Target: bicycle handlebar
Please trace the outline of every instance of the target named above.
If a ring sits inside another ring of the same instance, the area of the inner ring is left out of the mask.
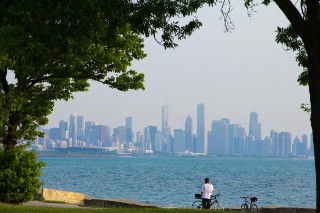
[[[215,195],[211,195],[211,199],[218,199],[216,198],[222,195],[219,193]]]

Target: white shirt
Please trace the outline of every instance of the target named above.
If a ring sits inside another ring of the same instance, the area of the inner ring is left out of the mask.
[[[210,183],[204,183],[201,187],[201,197],[204,199],[210,199],[214,189],[212,184]]]

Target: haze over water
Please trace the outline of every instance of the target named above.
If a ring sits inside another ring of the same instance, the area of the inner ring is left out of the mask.
[[[314,160],[296,159],[260,159],[238,158],[168,158],[146,157],[117,158],[75,157],[41,157],[40,159],[48,164],[43,170],[43,175],[40,179],[46,184],[42,187],[71,191],[82,192],[89,196],[105,198],[119,198],[151,203],[163,206],[191,207],[195,193],[199,193],[199,189],[205,177],[210,177],[215,188],[215,193],[222,193],[221,200],[225,207],[240,206],[242,201],[239,196],[258,196],[258,206],[272,205],[300,207],[315,207],[316,203]]]

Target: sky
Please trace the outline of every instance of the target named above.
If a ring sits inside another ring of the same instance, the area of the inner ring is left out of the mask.
[[[184,129],[184,121],[189,114],[193,120],[194,134],[196,130],[196,112],[197,104],[204,103],[206,107],[206,121],[207,129],[210,129],[212,120],[219,120],[223,118],[230,118],[230,123],[241,124],[248,131],[250,112],[258,112],[262,130],[262,136],[268,136],[270,130],[291,132],[293,137],[311,133],[309,114],[300,109],[301,103],[309,103],[308,87],[299,86],[297,80],[299,73],[303,70],[296,64],[294,52],[285,51],[283,46],[275,42],[276,26],[286,27],[289,23],[285,17],[275,5],[257,7],[255,12],[251,18],[247,17],[247,12],[240,1],[233,1],[233,10],[231,16],[236,29],[231,33],[225,33],[218,6],[214,8],[202,8],[197,15],[204,25],[188,38],[178,42],[178,48],[166,50],[152,38],[145,39],[145,52],[149,55],[145,59],[133,62],[132,68],[145,74],[145,90],[122,92],[115,90],[101,84],[92,82],[89,92],[81,93],[75,93],[74,100],[56,102],[54,111],[49,117],[47,128],[57,127],[60,120],[68,121],[71,113],[83,114],[88,121],[95,121],[102,125],[107,125],[112,128],[125,125],[125,117],[133,117],[133,130],[138,131],[149,125],[156,125],[161,130],[161,106],[165,104],[169,105],[169,125],[172,129]]]

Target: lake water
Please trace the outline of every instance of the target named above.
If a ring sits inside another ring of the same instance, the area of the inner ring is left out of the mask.
[[[258,206],[273,205],[299,207],[316,207],[316,193],[314,160],[288,159],[257,159],[235,158],[177,158],[137,157],[127,158],[119,157],[115,158],[83,157],[41,157],[40,160],[46,162],[47,166],[43,170],[41,180],[45,183],[43,187],[69,191],[81,192],[89,196],[105,198],[119,198],[140,201],[165,206],[190,207],[194,199],[194,194],[199,193],[200,187],[205,177],[209,177],[215,188],[215,193],[222,193],[220,200],[226,207],[241,206],[240,196],[258,196]]]

